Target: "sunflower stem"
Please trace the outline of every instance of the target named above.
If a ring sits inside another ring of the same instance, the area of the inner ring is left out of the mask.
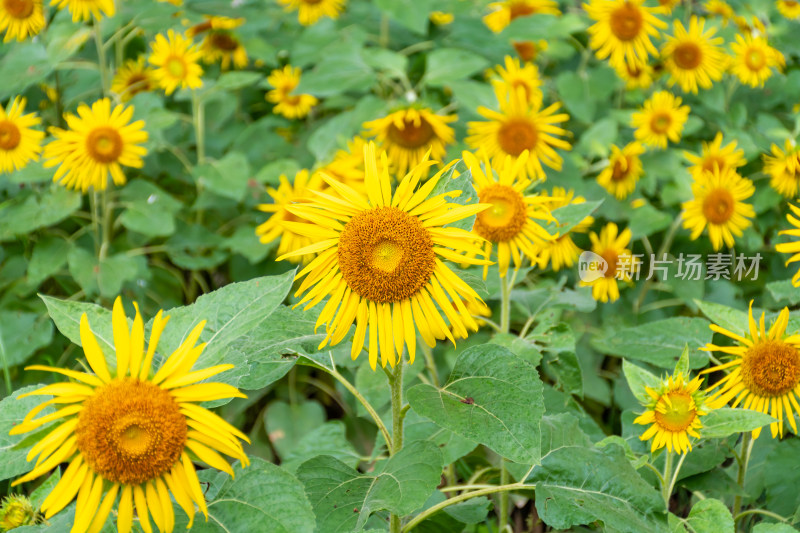
[[[668,486],[667,492],[670,497],[672,493],[677,480],[678,475],[685,459],[689,452],[686,452],[681,455],[679,460],[675,468]]]
[[[93,23],[94,35],[98,58],[98,66],[101,79],[101,85],[103,96],[108,96],[109,89],[108,76],[108,67],[106,61],[105,47],[102,40],[101,25],[101,21],[96,19]]]
[[[506,277],[500,277],[501,295],[501,320],[499,334],[509,333],[510,329],[511,299],[511,292],[519,270],[515,269],[510,279]],[[508,492],[500,492],[500,503],[498,513],[498,529],[501,531],[505,529],[508,523],[509,499]],[[509,480],[509,475],[505,465],[505,459],[501,457],[500,467],[501,481],[501,485],[507,485]]]
[[[500,492],[500,501],[498,523],[498,530],[501,532],[505,530],[508,524],[509,506],[509,496],[508,492]],[[510,477],[508,471],[505,466],[505,459],[501,457],[500,470],[500,486],[509,485]]]
[[[109,205],[108,196],[108,190],[104,189],[102,192],[101,210],[102,214],[102,228],[101,232],[102,238],[100,248],[98,254],[98,259],[101,261],[106,258],[111,241],[112,221],[111,222],[113,208]]]
[[[403,404],[403,357],[401,354],[395,366],[390,380],[391,396],[392,426],[392,446],[391,455],[398,453],[402,448],[403,444],[403,423],[405,415],[405,410]],[[401,529],[401,517],[392,513],[390,516],[390,533],[400,533]]]
[[[751,432],[744,432],[742,440],[738,472],[737,477],[737,485],[743,490],[748,465],[753,443]],[[735,496],[732,512],[734,518],[740,514],[742,505],[742,498],[740,493]]]
[[[205,130],[204,105],[196,90],[192,90],[192,121],[194,129],[196,143],[197,165],[201,165],[205,163]],[[199,178],[196,178],[196,187],[198,200],[203,190],[203,186]],[[203,208],[198,208],[196,215],[196,223],[201,224],[203,220]]]
[[[90,205],[92,226],[95,237],[94,241],[95,247],[95,254],[99,259],[101,245],[100,220],[98,203],[98,193],[96,189],[92,187],[92,193],[89,197]]]
[[[662,494],[667,510],[669,510],[669,503],[671,495],[671,489],[670,487],[672,478],[673,462],[674,456],[671,451],[667,451],[665,459],[662,487]]]

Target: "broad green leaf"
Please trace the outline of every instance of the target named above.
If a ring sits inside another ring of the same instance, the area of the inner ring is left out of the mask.
[[[650,204],[646,204],[633,210],[630,217],[629,224],[632,234],[632,239],[635,240],[652,235],[669,227],[674,221],[672,215],[667,212],[657,209]]]
[[[696,300],[695,302],[706,317],[714,323],[732,332],[740,335],[744,334],[748,326],[748,316],[747,312],[735,309],[719,304],[711,302]],[[754,316],[757,316],[756,311],[754,308]]]
[[[11,96],[23,93],[25,89],[44,80],[53,70],[54,64],[48,56],[42,43],[29,41],[22,43],[5,43],[4,48],[6,52],[0,63],[0,79],[5,80],[0,89],[0,101],[6,102]]]
[[[735,529],[732,515],[724,503],[719,500],[710,498],[694,503],[687,519],[689,525],[695,533],[734,533]]]
[[[433,442],[442,453],[444,464],[451,464],[468,454],[477,447],[478,443],[439,426],[418,414],[413,410],[409,410],[404,421],[404,437],[410,441],[423,440]],[[361,366],[370,369],[365,364]]]
[[[456,197],[447,199],[449,202],[464,205],[472,204],[478,202],[478,197],[473,185],[473,180],[470,170],[463,171],[457,177],[453,177],[456,165],[453,165],[450,169],[441,176],[436,186],[430,195],[431,197],[446,193],[460,193]],[[454,227],[470,231],[474,225],[475,215],[445,225],[448,227]]]
[[[299,466],[297,476],[304,485],[316,517],[317,531],[328,533],[359,531],[372,513],[385,510],[401,515],[408,515],[421,507],[432,493],[441,480],[442,458],[437,446],[427,441],[417,441],[408,444],[369,475],[360,473],[337,459],[326,455],[313,458]]]
[[[425,35],[427,30],[430,7],[430,0],[375,0],[375,5],[392,19],[398,22],[413,32],[420,35]]]
[[[28,462],[26,458],[29,448],[45,435],[50,428],[26,434],[13,436],[9,435],[9,431],[15,426],[21,422],[30,410],[40,404],[49,400],[51,396],[35,396],[19,399],[20,395],[39,389],[43,385],[32,385],[18,390],[0,401],[0,481],[18,476],[33,469],[35,462]],[[52,407],[47,407],[37,416],[44,416],[54,411]]]
[[[174,214],[180,209],[182,204],[156,185],[143,180],[134,180],[125,186],[120,195],[122,203],[127,207],[119,217],[121,224],[128,229],[149,236],[168,236],[175,232]]]
[[[263,78],[262,74],[258,72],[253,72],[238,71],[234,72],[228,72],[221,74],[215,85],[215,89],[226,90],[237,90],[254,84]]]
[[[557,233],[560,235],[565,235],[570,232],[573,228],[597,210],[603,202],[603,200],[598,201],[589,201],[581,203],[571,203],[553,210],[552,214],[558,222],[557,224],[549,223],[546,227],[547,231],[554,235]]]
[[[800,493],[797,489],[797,459],[800,454],[800,439],[785,439],[767,455],[764,465],[764,484],[766,495],[766,509],[786,517],[792,517],[800,504]],[[768,434],[760,438],[769,438]]]
[[[774,299],[779,303],[785,302],[791,305],[795,305],[800,303],[800,288],[794,287],[791,280],[782,280],[767,283],[766,288]]]
[[[98,293],[102,296],[111,299],[121,292],[123,284],[135,280],[140,271],[140,267],[144,268],[142,257],[130,256],[124,253],[104,257],[100,260],[92,253],[80,247],[72,247],[68,254],[68,268],[73,277],[85,292],[90,295]]]
[[[766,523],[762,522],[755,525],[751,533],[797,533],[798,530],[787,524],[779,523]]]
[[[767,425],[775,421],[774,418],[766,414],[756,411],[738,408],[734,409],[725,407],[718,409],[714,409],[700,419],[704,427],[699,432],[703,438],[723,438],[736,433],[750,431]]]
[[[237,201],[242,200],[245,195],[250,174],[249,164],[244,154],[237,152],[232,152],[225,155],[222,159],[201,165],[194,168],[193,175],[200,185],[221,196]]]
[[[689,349],[688,344],[685,346],[683,351],[675,366],[674,373],[676,375],[688,375],[690,370],[690,364]]]
[[[62,238],[48,236],[38,242],[32,252],[30,261],[28,264],[28,279],[30,283],[37,285],[52,275],[63,267],[66,263],[71,244],[70,242]]]
[[[485,344],[471,347],[459,355],[447,384],[441,389],[425,384],[417,385],[408,390],[408,400],[414,410],[437,424],[469,439],[482,443],[504,457],[520,463],[531,464],[538,462],[540,455],[540,421],[544,411],[541,383],[537,368],[505,348],[495,345]]]
[[[588,77],[584,74],[582,75],[575,71],[567,70],[558,75],[556,79],[556,85],[559,94],[568,112],[580,121],[587,123],[591,123],[594,117],[596,110],[596,102],[588,82]]]
[[[386,102],[372,96],[367,96],[360,99],[353,109],[341,112],[331,119],[324,123],[310,134],[308,138],[307,146],[318,161],[327,161],[332,157],[336,148],[342,146],[361,130],[364,122],[379,118],[384,114],[386,107]]]
[[[18,311],[0,310],[0,368],[5,366],[9,369],[23,363],[39,349],[48,345],[51,341],[53,334],[53,326],[48,317],[35,313],[29,313]]]
[[[308,93],[320,97],[328,97],[343,93],[349,90],[360,90],[367,93],[364,89],[373,86],[375,75],[371,67],[366,63],[361,55],[362,47],[360,43],[349,40],[329,45],[325,51],[325,61],[318,62],[314,68],[303,73],[300,83],[295,90],[296,94]]]
[[[360,461],[360,456],[346,438],[344,422],[337,420],[332,420],[320,425],[304,435],[289,448],[281,462],[281,467],[294,474],[299,466],[304,462],[319,455],[328,455],[343,462],[354,469]],[[268,427],[271,437],[272,429]],[[297,417],[296,422],[302,420]],[[272,444],[278,444],[274,440]],[[410,436],[406,432],[406,437]]]
[[[489,62],[483,57],[463,49],[451,48],[437,48],[428,55],[426,70],[423,81],[430,86],[444,86],[451,82],[464,79],[480,71],[488,66]]]
[[[51,318],[59,331],[73,343],[82,347],[80,336],[80,319],[82,314],[86,313],[90,328],[95,336],[108,364],[112,368],[116,368],[116,359],[114,347],[111,310],[95,304],[59,299],[40,294],[39,296],[45,304]]]
[[[60,186],[55,185],[34,194],[20,194],[0,205],[0,242],[14,239],[16,236],[28,234],[37,229],[58,223],[80,208],[82,199],[80,193],[72,191]]]
[[[265,427],[271,442],[277,451],[281,458],[288,456],[301,440],[315,429],[321,427],[325,421],[325,411],[320,403],[312,401],[306,401],[291,404],[281,401],[275,401],[267,407],[264,415]]]
[[[623,358],[622,369],[631,391],[638,401],[644,404],[648,404],[653,400],[646,392],[645,387],[656,388],[660,385],[661,379],[648,371],[624,359]]]

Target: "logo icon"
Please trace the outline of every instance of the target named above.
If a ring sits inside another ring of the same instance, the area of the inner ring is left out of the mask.
[[[590,251],[584,251],[579,255],[578,271],[580,280],[586,283],[591,283],[604,277],[609,267],[608,263],[602,256]]]

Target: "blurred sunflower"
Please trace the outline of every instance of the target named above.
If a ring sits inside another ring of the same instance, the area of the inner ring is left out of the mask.
[[[153,75],[158,84],[164,89],[167,95],[172,94],[179,85],[183,88],[197,89],[203,85],[201,77],[203,73],[202,67],[198,64],[201,54],[190,40],[170,28],[166,38],[161,34],[156,35],[155,41],[150,43],[152,52],[148,60],[155,68]]]
[[[115,14],[115,7],[114,0],[51,0],[50,5],[55,6],[60,10],[67,8],[72,16],[72,22],[89,21],[94,17],[95,21],[103,18],[103,14],[107,17],[113,17]]]
[[[455,138],[454,129],[447,124],[457,121],[457,115],[440,115],[433,113],[431,109],[412,106],[397,110],[382,118],[363,123],[366,137],[374,137],[385,149],[397,175],[402,176],[419,164],[429,150],[433,159],[440,159],[446,154],[445,146],[454,142]]]
[[[640,157],[645,151],[644,147],[638,142],[633,141],[621,149],[613,144],[611,148],[612,152],[609,158],[609,165],[597,176],[597,183],[619,200],[623,200],[635,190],[636,184],[643,174],[643,167]]]
[[[775,4],[778,11],[783,16],[788,19],[796,19],[800,18],[800,2],[796,0],[777,0]]]
[[[770,176],[770,185],[778,192],[787,198],[792,198],[797,197],[800,186],[800,148],[791,140],[787,139],[784,146],[786,150],[781,150],[774,142],[771,146],[772,157],[768,154],[762,155],[764,163],[763,171]]]
[[[113,306],[112,323],[116,367],[112,373],[85,314],[80,318],[80,339],[91,373],[37,365],[25,369],[55,372],[75,380],[52,384],[25,395],[53,395],[51,399],[32,409],[9,434],[16,435],[38,430],[49,422],[58,421],[29,451],[27,460],[38,457],[34,470],[13,482],[15,486],[42,476],[62,463],[70,463],[41,506],[47,520],[78,497],[72,533],[100,532],[118,497],[117,528],[120,533],[131,532],[135,506],[139,524],[146,533],[151,531],[149,515],[161,532],[172,532],[175,520],[171,496],[186,513],[192,526],[196,505],[208,517],[206,502],[189,453],[211,467],[233,475],[233,471],[220,452],[248,464],[239,439],[249,441],[245,435],[197,403],[217,399],[246,397],[234,387],[220,383],[200,382],[234,367],[229,364],[191,371],[206,344],[195,345],[205,324],[202,320],[152,377],[151,366],[160,336],[169,319],[160,310],[155,318],[146,352],[144,324],[135,302],[136,314],[130,330],[119,296]],[[51,414],[34,418],[44,408],[53,405],[65,406]]]
[[[719,44],[723,43],[723,37],[713,37],[716,31],[713,27],[705,31],[705,19],[692,16],[687,30],[679,20],[674,20],[674,36],[667,36],[667,40],[662,48],[662,55],[666,69],[670,74],[670,86],[678,84],[684,92],[698,93],[698,86],[705,89],[711,88],[713,82],[721,79],[726,67],[727,56]]]
[[[345,0],[277,0],[279,4],[283,6],[286,12],[298,11],[298,20],[301,25],[307,26],[315,24],[321,17],[328,17],[332,19],[338,19],[345,6]]]
[[[327,334],[320,347],[337,344],[346,336],[355,320],[356,328],[351,350],[353,360],[360,354],[368,333],[370,366],[374,369],[380,353],[381,365],[394,365],[406,346],[410,362],[414,361],[417,329],[427,345],[433,347],[437,339],[466,338],[468,328],[474,331],[479,328],[462,301],[480,300],[480,296],[442,262],[448,260],[459,263],[484,264],[483,260],[468,259],[462,253],[481,254],[476,236],[467,230],[443,226],[474,215],[489,207],[483,204],[461,205],[446,202],[452,192],[428,198],[450,164],[417,189],[421,178],[433,163],[425,159],[402,179],[392,194],[385,153],[383,170],[379,175],[374,143],[365,148],[366,196],[327,176],[324,180],[339,196],[318,193],[314,203],[289,205],[287,211],[314,223],[283,222],[285,226],[297,233],[319,241],[315,244],[280,257],[279,260],[314,253],[320,254],[296,276],[304,279],[295,295],[308,292],[297,305],[308,303],[306,310],[330,296],[315,325],[326,324]],[[445,322],[442,313],[448,318],[453,334]]]
[[[546,40],[540,40],[538,41],[512,41],[512,45],[520,59],[526,62],[531,62],[537,59],[539,53],[548,49],[548,44]]]
[[[267,82],[274,88],[266,94],[267,101],[276,104],[273,109],[273,113],[279,114],[291,120],[302,118],[308,115],[312,107],[318,103],[317,98],[309,94],[303,94],[295,95],[291,94],[300,82],[302,70],[298,67],[287,65],[282,69],[273,70],[267,78]]]
[[[680,4],[682,0],[658,0],[659,5],[662,9],[662,13],[667,14],[671,14],[674,8]]]
[[[719,250],[723,244],[731,248],[735,244],[734,236],[741,237],[743,230],[751,225],[750,219],[756,216],[752,205],[744,202],[754,194],[755,189],[751,180],[739,176],[731,167],[721,169],[715,167],[713,171],[706,171],[694,178],[692,185],[693,199],[683,203],[683,227],[691,230],[691,239],[696,240],[707,226],[709,238],[715,251]]]
[[[784,433],[784,417],[788,420],[793,431],[797,434],[797,428],[793,413],[800,413],[800,409],[796,397],[800,397],[800,334],[786,335],[790,309],[784,307],[767,332],[765,325],[765,315],[763,311],[757,325],[754,319],[751,299],[748,316],[748,328],[743,335],[730,331],[712,323],[710,329],[737,342],[738,346],[719,346],[709,343],[702,349],[706,351],[718,351],[734,357],[729,362],[706,369],[701,373],[707,373],[725,370],[730,372],[708,389],[708,393],[719,387],[709,398],[709,404],[716,408],[724,406],[733,400],[732,409],[742,404],[742,408],[763,412],[778,420],[769,425],[773,438]],[[753,438],[759,437],[762,427],[752,431]]]
[[[296,204],[304,201],[309,202],[313,191],[320,191],[324,182],[319,172],[312,175],[306,169],[298,171],[292,184],[285,175],[280,175],[280,184],[277,189],[272,187],[267,188],[268,195],[273,199],[273,203],[257,205],[259,210],[272,214],[267,221],[257,226],[256,233],[262,243],[267,244],[280,237],[277,253],[280,256],[309,246],[316,242],[307,236],[294,232],[283,224],[287,221],[296,222],[305,222],[287,210],[287,206]],[[289,259],[295,263],[307,263],[314,258],[314,253],[303,256],[294,256]]]
[[[723,25],[727,25],[728,21],[732,20],[735,15],[733,8],[723,0],[708,0],[704,5],[707,14],[717,16],[721,18],[723,22]]]
[[[737,34],[735,43],[730,44],[734,55],[731,61],[731,72],[744,84],[754,87],[763,87],[765,82],[772,74],[772,68],[780,69],[786,64],[782,53],[769,45],[764,37],[754,37],[748,34],[744,36]]]
[[[68,188],[85,192],[92,186],[96,190],[105,190],[109,173],[116,185],[122,185],[127,181],[121,167],[141,168],[143,164],[142,157],[147,154],[147,149],[140,145],[148,140],[148,133],[143,130],[144,124],[142,120],[130,122],[135,108],[118,105],[112,109],[109,98],[104,98],[92,104],[91,108],[83,104],[78,107],[78,115],[66,114],[65,118],[70,130],[53,127],[49,129],[55,138],[44,148],[44,157],[48,159],[43,166],[47,168],[59,166],[54,176],[54,181],[59,181]]]
[[[786,266],[795,262],[800,261],[800,240],[796,240],[785,243],[777,243],[775,246],[777,252],[782,253],[793,254],[786,262]],[[800,237],[800,217],[800,209],[794,205],[788,204],[795,217],[790,213],[786,215],[786,219],[793,227],[792,229],[780,231],[778,235],[787,235],[795,237]],[[794,275],[792,279],[792,285],[795,287],[800,287],[800,268]]]
[[[594,231],[589,234],[592,245],[592,252],[603,258],[607,267],[602,276],[591,281],[580,281],[580,286],[591,286],[593,299],[604,303],[617,301],[620,295],[618,281],[629,283],[632,281],[632,275],[638,271],[640,264],[638,258],[633,256],[631,250],[626,247],[630,244],[632,234],[629,228],[620,233],[616,224],[609,222],[601,231],[599,237]]]
[[[220,61],[222,70],[227,70],[232,64],[237,68],[245,68],[248,63],[247,53],[239,38],[231,30],[240,27],[246,19],[215,16],[209,16],[207,21],[196,25],[188,29],[186,33],[189,37],[205,34],[199,46],[203,61],[208,65]]]
[[[737,142],[735,139],[723,147],[722,144],[723,137],[722,132],[718,132],[711,143],[703,141],[700,156],[684,151],[684,155],[688,161],[693,164],[688,168],[693,177],[702,176],[703,173],[713,171],[716,166],[723,172],[727,169],[731,169],[735,171],[740,167],[746,165],[743,149],[737,149]]]
[[[39,33],[45,25],[45,21],[42,0],[3,0],[0,4],[0,30],[5,32],[3,42],[8,42],[15,38],[18,41],[23,41],[28,37],[33,36]]]
[[[363,151],[368,142],[359,135],[347,142],[346,149],[338,149],[332,161],[316,170],[315,173],[323,173],[361,193],[366,193],[365,182],[365,172]],[[375,143],[378,155],[384,151],[380,143]],[[386,160],[389,164],[388,172],[393,173],[391,161]],[[381,161],[378,161],[378,172],[382,174]],[[334,195],[335,191],[328,189]]]
[[[536,246],[538,268],[545,269],[550,262],[553,271],[558,271],[563,267],[572,267],[578,259],[581,249],[573,242],[572,233],[586,233],[594,221],[593,217],[587,216],[567,233],[562,233],[553,240],[548,240]],[[550,199],[542,205],[550,211],[569,205],[585,203],[585,198],[581,196],[575,196],[572,189],[567,190],[562,187],[554,187],[550,195]]]
[[[41,123],[41,119],[34,113],[24,114],[26,103],[25,97],[16,96],[5,108],[0,105],[0,173],[9,173],[24,168],[31,161],[37,161],[42,150],[41,142],[45,135],[43,132],[33,128]]]
[[[654,71],[652,66],[647,63],[643,63],[631,64],[627,62],[613,67],[620,78],[626,82],[626,89],[631,90],[639,88],[644,89],[648,89],[652,84],[654,80]]]
[[[541,89],[542,82],[539,76],[539,71],[536,65],[528,63],[521,67],[519,59],[506,56],[504,61],[505,67],[498,65],[492,72],[492,77],[491,82],[497,95],[499,102],[508,99],[510,94],[514,93],[520,88],[523,90],[527,101],[535,105],[541,105],[543,95]]]
[[[560,15],[561,13],[556,2],[552,0],[503,0],[488,4],[489,13],[483,17],[483,21],[488,28],[495,33],[499,33],[505,28],[514,20],[520,17],[529,16],[536,14]]]
[[[152,90],[156,84],[153,69],[146,65],[144,56],[141,56],[135,60],[132,59],[128,60],[119,68],[112,81],[111,87],[111,91],[120,97],[121,102],[127,102],[135,95],[141,92],[146,92]]]
[[[643,442],[652,438],[651,453],[666,446],[668,451],[683,454],[692,449],[689,437],[702,438],[698,432],[702,427],[701,417],[707,414],[710,408],[706,406],[706,398],[704,392],[700,390],[701,378],[697,377],[690,381],[688,377],[682,374],[676,374],[662,380],[657,389],[644,387],[651,400],[645,405],[647,411],[635,419],[634,424],[651,425],[640,437]]]
[[[668,141],[676,142],[680,140],[682,130],[690,112],[690,107],[681,104],[683,100],[667,91],[657,91],[645,102],[641,110],[632,114],[632,126],[637,128],[634,133],[634,137],[645,144],[665,149]]]
[[[649,7],[642,5],[644,0],[591,0],[589,4],[582,5],[592,20],[597,21],[588,30],[590,37],[590,45],[600,60],[608,58],[611,65],[616,68],[626,62],[633,67],[647,62],[649,55],[658,56],[658,52],[650,38],[659,38],[659,30],[667,27],[666,23],[654,16],[663,9],[659,7]]]
[[[468,123],[468,136],[466,142],[470,148],[476,150],[479,158],[490,158],[494,170],[501,170],[508,155],[515,161],[525,150],[529,151],[526,165],[520,168],[520,178],[524,179],[529,177],[544,181],[546,176],[541,163],[556,170],[561,170],[563,161],[560,155],[556,153],[553,147],[570,150],[572,145],[556,136],[568,135],[568,131],[556,125],[568,120],[570,116],[565,113],[555,114],[562,104],[556,103],[544,109],[527,101],[524,91],[520,88],[506,100],[500,100],[500,112],[479,106],[478,111],[487,121]]]
[[[475,155],[465,151],[462,155],[464,161],[470,171],[480,203],[491,207],[477,214],[472,231],[484,240],[484,258],[489,259],[495,246],[497,250],[497,261],[500,277],[505,278],[511,261],[517,269],[521,267],[523,258],[527,256],[534,263],[537,259],[537,250],[555,237],[546,231],[538,221],[556,221],[544,205],[552,199],[543,195],[525,193],[532,180],[522,177],[521,169],[526,163],[528,152],[524,152],[514,161],[509,155],[495,180],[488,158],[484,160],[484,169]],[[488,272],[488,265],[484,265],[483,276],[485,280]]]

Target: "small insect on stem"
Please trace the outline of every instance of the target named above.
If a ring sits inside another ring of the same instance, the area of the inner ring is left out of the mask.
[[[472,397],[468,397],[466,398],[460,401],[460,402],[468,405],[472,405],[474,404],[474,400]]]

